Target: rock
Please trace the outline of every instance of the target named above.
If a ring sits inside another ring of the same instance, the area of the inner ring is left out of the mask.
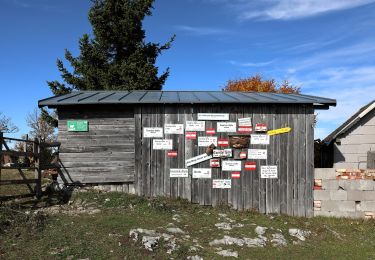
[[[244,238],[244,242],[247,246],[248,247],[264,247],[266,244],[267,238],[262,236],[260,236],[256,238]]]
[[[179,214],[174,214],[172,217],[173,220],[177,222],[180,222],[181,220],[180,221],[181,217]]]
[[[203,260],[203,258],[197,255],[193,256],[188,256],[187,259],[190,260]]]
[[[271,244],[272,242],[273,244],[273,246],[287,246],[287,242],[285,238],[282,234],[272,234]]]
[[[171,239],[167,245],[168,251],[167,249],[167,254],[171,254],[174,251],[180,247],[176,244],[176,240],[174,239],[172,239],[172,241]]]
[[[305,231],[300,229],[292,228],[290,229],[289,230],[289,235],[297,238],[301,241],[305,241],[306,240],[306,236],[307,237],[312,233],[309,231]]]
[[[222,250],[217,252],[215,252],[219,255],[226,257],[233,257],[238,258],[238,252],[230,250]]]
[[[185,234],[185,232],[181,229],[177,227],[168,227],[170,228],[166,228],[167,232],[175,234]]]
[[[155,230],[151,230],[139,228],[135,229],[131,229],[129,233],[129,237],[132,237],[134,241],[137,241],[138,239],[138,237],[140,233],[143,234],[150,236],[154,236],[156,235],[156,231]]]
[[[221,213],[218,214],[219,216],[225,218],[223,217],[227,217],[227,214]]]
[[[243,246],[245,243],[245,241],[243,239],[231,237],[229,236],[225,236],[221,239],[216,239],[210,242],[209,244],[210,246],[217,245],[222,245],[220,244],[228,245],[232,245],[234,244],[239,246]]]
[[[221,223],[216,223],[215,226],[219,229],[227,230],[231,230],[232,228],[230,224],[230,223],[223,222]]]
[[[160,239],[160,236],[143,236],[142,239],[142,243],[147,250],[152,251],[156,248]]]
[[[265,234],[265,233],[267,229],[267,227],[265,227],[257,226],[255,229],[255,231],[257,235],[261,235]]]

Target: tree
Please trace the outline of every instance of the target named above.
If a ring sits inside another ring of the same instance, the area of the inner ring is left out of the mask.
[[[28,126],[31,130],[30,129],[29,136],[32,138],[40,138],[45,141],[47,142],[51,142],[56,140],[55,130],[53,126],[49,125],[47,121],[43,119],[43,117],[37,108],[27,115],[26,120]]]
[[[257,74],[254,76],[249,76],[251,77],[235,80],[229,80],[223,90],[224,91],[248,91],[261,92],[284,93],[300,93],[300,87],[295,86],[291,85],[286,79],[280,85],[273,79],[263,79],[261,75]]]
[[[0,132],[7,133],[14,133],[18,131],[18,127],[13,124],[10,118],[6,116],[1,112],[0,113]]]
[[[158,77],[158,69],[155,65],[157,57],[163,51],[169,49],[171,44],[174,39],[174,35],[166,44],[153,43],[145,41],[145,32],[142,27],[142,22],[146,16],[150,16],[152,7],[154,0],[93,0],[93,5],[89,12],[89,20],[93,28],[93,38],[86,34],[79,40],[80,53],[78,57],[74,57],[70,51],[65,50],[65,58],[70,64],[72,72],[68,70],[60,59],[57,60],[57,66],[65,83],[61,83],[58,81],[49,81],[48,84],[53,93],[57,95],[69,93],[73,90],[120,90],[143,89],[160,90],[165,82],[169,74],[169,68]]]

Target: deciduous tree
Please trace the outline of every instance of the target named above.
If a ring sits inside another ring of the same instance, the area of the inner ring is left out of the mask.
[[[1,112],[0,113],[0,132],[7,133],[14,133],[18,131],[18,127],[13,124],[10,118],[6,116]]]

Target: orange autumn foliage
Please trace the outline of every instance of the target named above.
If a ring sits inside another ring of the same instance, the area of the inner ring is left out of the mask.
[[[229,80],[223,91],[247,91],[260,92],[283,93],[300,93],[300,87],[290,85],[290,83],[286,80],[283,81],[282,84],[278,84],[274,79],[267,80],[262,78],[258,73],[257,75],[242,79],[234,80]]]

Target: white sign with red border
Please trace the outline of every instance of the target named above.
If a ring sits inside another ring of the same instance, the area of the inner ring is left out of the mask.
[[[173,140],[171,139],[153,139],[153,150],[172,150],[173,148]]]
[[[192,173],[192,178],[211,178],[211,174],[212,172],[211,168],[193,168]]]
[[[261,166],[261,178],[278,178],[278,173],[277,166]]]
[[[232,154],[232,149],[224,149],[222,150],[218,149],[214,149],[213,152],[213,157],[215,158],[226,157],[230,157],[234,156]]]
[[[217,146],[217,137],[211,136],[199,136],[198,139],[198,146],[201,147],[207,147],[211,145],[211,144],[215,144],[213,145]]]
[[[231,174],[231,178],[234,179],[239,179],[241,175],[241,172],[232,172]]]
[[[220,166],[220,159],[210,159],[210,167],[217,168],[221,167]]]
[[[177,151],[168,151],[167,154],[168,157],[177,157],[178,154]]]
[[[239,126],[238,129],[237,133],[238,132],[240,134],[251,134],[252,132],[252,126]]]
[[[187,132],[185,133],[186,139],[191,140],[195,140],[197,136],[197,133],[195,132]]]
[[[242,168],[241,163],[242,165],[241,161],[228,160],[224,160],[223,162],[222,160],[222,171],[241,171],[241,166]]]
[[[249,171],[253,171],[256,170],[256,162],[245,162],[245,170]]]
[[[229,114],[225,113],[198,113],[197,118],[199,120],[206,120],[210,121],[214,120],[215,121],[225,121],[229,120]]]
[[[224,132],[235,133],[236,131],[237,126],[236,122],[218,122],[217,125],[217,132]]]
[[[238,121],[238,125],[241,126],[252,126],[251,117],[247,117],[249,118],[239,118]]]
[[[187,159],[185,163],[187,167],[190,166],[194,165],[201,162],[211,159],[212,157],[211,155],[207,155],[206,153],[199,155],[195,157],[193,157],[189,159]]]
[[[266,132],[267,130],[267,125],[265,124],[256,124],[255,129],[256,132]]]
[[[221,138],[219,139],[218,140],[217,146],[224,147],[228,147],[229,145],[229,139]]]
[[[185,130],[188,131],[205,131],[205,122],[203,121],[186,121]]]
[[[230,189],[231,187],[231,179],[213,179],[212,182],[212,188],[225,189]]]
[[[155,137],[158,138],[162,138],[163,136],[163,128],[159,127],[144,127],[143,130],[143,137],[146,138],[151,138]]]
[[[270,139],[269,135],[265,134],[252,134],[251,136],[250,143],[253,144],[264,144],[268,145],[270,143]]]
[[[189,176],[188,171],[188,169],[181,169],[173,168],[171,169],[170,170],[170,176],[171,178],[176,177],[181,177],[185,178]]]
[[[184,134],[184,125],[182,124],[165,124],[164,127],[164,133],[167,134]]]
[[[216,132],[215,128],[207,128],[206,131],[207,136],[208,135],[212,135],[216,134]]]
[[[267,149],[248,149],[248,159],[267,159]]]
[[[246,159],[247,157],[247,152],[245,151],[241,151],[239,155],[240,159]]]

